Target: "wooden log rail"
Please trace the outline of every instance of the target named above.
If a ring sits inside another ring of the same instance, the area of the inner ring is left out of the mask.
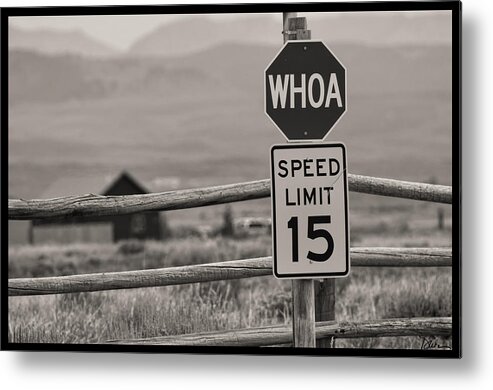
[[[8,220],[52,219],[70,217],[121,215],[149,211],[164,211],[191,208],[270,197],[270,179],[249,182],[193,189],[138,195],[114,196],[105,196],[90,194],[49,199],[36,199],[32,200],[14,199],[8,199]],[[354,192],[450,204],[452,203],[452,187],[448,186],[419,183],[349,174],[349,190]]]
[[[8,296],[43,295],[110,290],[177,285],[183,284],[247,278],[254,277],[272,275],[272,257],[263,257],[262,258],[248,259],[196,265],[133,271],[100,273],[53,277],[8,279]],[[357,248],[351,248],[351,262],[353,267],[439,267],[452,265],[452,252],[450,248]]]
[[[375,320],[360,322],[342,322],[338,323],[330,322],[317,322],[315,326],[315,335],[317,339],[333,337],[340,338],[392,337],[399,336],[450,336],[452,331],[452,321],[450,317],[434,317],[432,318],[410,318]],[[292,325],[283,325],[212,332],[166,336],[143,339],[111,340],[105,344],[146,345],[187,346],[235,346],[256,347],[292,343],[293,339]]]

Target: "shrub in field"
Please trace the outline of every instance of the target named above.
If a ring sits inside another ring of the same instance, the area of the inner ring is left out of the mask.
[[[257,303],[256,314],[262,317],[271,318],[284,323],[290,321],[292,309],[292,298],[291,291],[284,289],[276,289],[273,293],[266,296],[262,296],[260,300]]]
[[[143,241],[139,240],[123,240],[125,241],[121,241],[118,245],[118,253],[125,255],[132,255],[142,253],[145,249],[145,244]]]
[[[234,226],[233,219],[232,210],[230,205],[227,205],[224,210],[223,215],[223,222],[222,226],[220,230],[220,234],[224,236],[229,237],[234,236],[235,232],[235,228]]]
[[[183,239],[194,238],[198,238],[202,237],[200,230],[193,226],[177,226],[173,228],[171,235],[174,239]]]

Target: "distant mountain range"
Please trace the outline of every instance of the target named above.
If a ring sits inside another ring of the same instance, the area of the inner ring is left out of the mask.
[[[9,49],[24,49],[46,54],[73,54],[90,57],[173,57],[184,56],[228,43],[279,46],[282,42],[280,22],[270,15],[259,15],[253,17],[219,21],[196,16],[162,25],[134,42],[127,51],[121,52],[87,35],[83,31],[27,30],[10,26],[9,31]],[[312,38],[324,40],[329,46],[348,43],[375,46],[391,46],[408,45],[429,46],[451,44],[451,18],[445,13],[433,13],[416,16],[410,16],[405,13],[396,13],[391,16],[382,14],[348,13],[342,17],[335,14],[324,17],[317,15],[308,17]]]
[[[379,46],[417,45],[421,46],[451,44],[451,18],[444,14],[433,14],[416,17],[410,17],[403,13],[390,17],[386,15],[370,15],[362,13],[347,14],[342,17],[333,16],[321,19],[320,16],[309,18],[309,28],[312,32],[312,39],[322,39],[329,45],[338,44],[353,44]],[[255,18],[235,20],[230,22],[221,22],[196,17],[164,25],[139,39],[128,50],[127,55],[134,56],[179,56],[202,50],[228,42],[273,45],[280,45],[282,41],[280,22],[269,16],[259,16]]]
[[[280,137],[263,113],[263,74],[265,67],[277,52],[278,46],[225,43],[205,50],[176,58],[135,58],[93,59],[70,55],[46,55],[23,50],[11,50],[9,58],[9,162],[23,173],[27,168],[39,180],[51,170],[38,168],[45,164],[52,165],[58,170],[81,165],[98,169],[140,167],[150,181],[161,175],[191,178],[209,178],[212,172],[222,172],[221,179],[226,180],[228,176],[246,179],[265,176],[269,173],[256,173],[260,166],[256,159],[263,155],[256,145],[272,145]],[[441,134],[448,140],[450,114],[443,114],[449,108],[451,88],[451,49],[445,46],[425,47],[410,46],[378,47],[344,44],[331,47],[348,70],[348,112],[338,126],[340,133],[349,136],[344,141],[356,148],[361,144],[364,150],[357,153],[363,158],[373,146],[378,154],[382,144],[404,142],[400,131],[397,140],[392,141],[396,129],[407,127],[406,142],[431,137],[430,146],[436,146],[433,153],[449,150],[441,137],[436,137],[430,123],[439,122]],[[29,180],[25,185],[12,183],[12,190],[25,197],[26,189],[38,189]],[[379,172],[394,167],[386,159]],[[353,165],[364,172],[365,164],[358,165],[353,158]],[[36,155],[36,166],[25,167]],[[184,149],[190,158],[177,164],[183,157]],[[12,174],[12,178],[19,180],[28,176]],[[427,172],[429,168],[423,165],[422,171]]]
[[[73,54],[91,57],[109,57],[117,55],[117,51],[101,42],[90,37],[82,31],[77,30],[60,32],[60,31],[42,29],[32,30],[26,30],[9,26],[9,49],[24,49],[46,54]]]
[[[137,40],[129,49],[126,55],[134,57],[150,57],[154,56],[167,57],[176,57],[202,51],[227,43],[266,45],[279,45],[282,41],[280,23],[276,23],[271,16],[259,16],[254,18],[218,22],[210,19],[193,17],[164,25]]]
[[[254,96],[263,90],[263,70],[278,50],[277,46],[225,43],[187,56],[166,59],[123,57],[105,60],[85,58],[72,55],[46,55],[24,50],[11,50],[9,57],[9,93],[10,105],[25,102],[57,102],[121,96],[171,96],[175,99],[195,95]],[[449,91],[451,74],[451,50],[446,47],[423,47],[409,46],[372,48],[364,46],[346,44],[333,46],[333,50],[348,69],[348,89],[355,95],[411,94],[421,92]]]

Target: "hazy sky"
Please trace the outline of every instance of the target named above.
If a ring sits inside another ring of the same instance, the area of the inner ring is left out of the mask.
[[[88,35],[101,41],[112,47],[122,50],[126,49],[139,38],[161,25],[182,19],[191,17],[191,15],[178,15],[163,14],[159,15],[126,15],[80,16],[34,17],[12,17],[8,19],[11,26],[27,29],[52,29],[65,31],[70,30],[80,30]],[[220,14],[213,15],[209,14],[201,16],[218,20],[244,18],[249,16],[244,14]],[[303,13],[299,13],[299,16],[308,16],[310,21],[311,18],[336,18],[341,16],[341,13],[319,13],[313,14]],[[411,18],[420,16],[420,12],[406,12],[405,15]],[[269,15],[274,19],[279,19],[280,25],[282,18],[281,13]],[[383,13],[379,12],[374,14],[381,17]],[[372,13],[366,13],[366,17],[371,17]],[[440,12],[426,12],[427,15]],[[386,12],[390,17],[393,12]]]
[[[150,32],[159,26],[182,19],[190,18],[192,15],[149,15],[81,16],[45,17],[18,17],[9,19],[10,25],[21,27],[27,29],[35,29],[42,28],[62,30],[70,30],[79,29],[83,31],[88,35],[118,49],[126,49],[134,42],[142,36]],[[245,17],[245,15],[231,14],[224,15],[204,15],[204,17],[210,18],[218,20]],[[281,19],[280,15],[272,15],[273,19],[277,16]]]

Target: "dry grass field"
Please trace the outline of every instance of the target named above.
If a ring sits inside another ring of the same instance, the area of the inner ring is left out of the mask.
[[[13,342],[36,343],[101,343],[107,340],[138,338],[291,323],[291,283],[270,277],[157,288],[43,296],[9,298],[9,340]],[[9,277],[13,278],[153,268],[220,261],[269,255],[271,250],[270,236],[259,236],[240,239],[218,238],[201,239],[197,238],[173,239],[162,242],[128,242],[107,245],[79,244],[62,246],[14,247],[9,250]],[[336,281],[336,318],[340,321],[353,321],[384,318],[439,316],[450,316],[452,311],[451,287],[451,270],[447,268],[382,268],[374,269],[354,268],[349,278]],[[450,246],[450,230],[422,229],[414,232],[389,231],[363,235],[361,241],[364,245],[384,239],[387,246],[402,246],[407,242],[419,242],[424,246]],[[336,341],[335,347],[380,348],[447,348],[452,344],[450,339],[430,337],[389,337],[385,338],[366,338]]]

